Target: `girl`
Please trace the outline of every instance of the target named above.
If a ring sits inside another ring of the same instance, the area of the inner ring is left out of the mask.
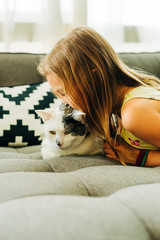
[[[54,93],[61,98],[64,103],[69,103],[72,107],[80,110],[86,113],[87,120],[92,130],[105,139],[105,144],[104,144],[106,156],[110,158],[139,166],[155,166],[160,165],[160,80],[153,76],[133,70],[124,64],[107,41],[102,36],[92,29],[85,27],[81,27],[73,30],[65,37],[60,40],[55,46],[53,50],[43,59],[38,68],[41,74],[45,75]]]

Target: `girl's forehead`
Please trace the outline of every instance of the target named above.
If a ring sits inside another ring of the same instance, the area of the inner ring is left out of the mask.
[[[63,83],[61,79],[58,77],[56,73],[53,72],[48,74],[47,73],[46,77],[48,81],[51,81],[55,83]]]
[[[60,90],[59,91],[64,89],[64,84],[62,80],[53,72],[54,73],[47,74],[46,76],[47,80],[52,88],[56,91],[56,90]]]

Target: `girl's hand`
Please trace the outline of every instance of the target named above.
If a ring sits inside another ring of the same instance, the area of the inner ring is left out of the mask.
[[[118,155],[118,158],[116,155],[109,145],[110,144],[104,143],[104,146],[105,150],[104,150],[106,154],[106,157],[113,159],[117,161],[124,161],[122,162],[129,163],[135,165],[139,152],[139,150],[128,145],[127,146],[122,144],[120,145],[116,144],[114,147]]]

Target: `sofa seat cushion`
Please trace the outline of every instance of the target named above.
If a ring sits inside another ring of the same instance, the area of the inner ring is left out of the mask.
[[[45,166],[44,161],[40,167],[45,169],[38,172],[41,168],[35,167],[32,172],[26,172],[21,170],[21,172],[9,172],[0,174],[0,187],[1,191],[0,198],[0,202],[4,202],[6,201],[33,195],[42,195],[46,194],[63,195],[72,195],[95,196],[93,197],[102,196],[108,196],[121,189],[136,185],[147,184],[160,183],[160,167],[154,168],[145,168],[118,166],[111,166],[107,165],[101,166],[85,167],[78,170],[64,173],[54,172],[53,173],[54,169],[46,165]],[[59,162],[55,162],[55,166],[56,164]]]
[[[34,146],[30,146],[18,148],[8,147],[0,147],[0,159],[31,159],[42,159],[40,151],[41,149],[41,145],[36,145]]]
[[[48,160],[42,159],[41,152],[40,154],[41,147],[40,145],[36,145],[34,146],[29,146],[21,148],[1,147],[0,148],[0,173],[15,172],[21,171],[30,172],[45,172],[49,171],[58,172],[66,172],[73,171],[78,169],[87,167],[91,166],[116,165],[120,165],[120,163],[102,156],[70,156],[55,158]]]
[[[77,239],[75,240],[90,239],[94,240],[101,239],[106,240],[104,239],[143,240],[147,240],[160,239],[160,230],[159,226],[160,222],[160,210],[159,206],[160,198],[160,184],[146,184],[123,189],[115,193],[108,197],[102,197],[92,198],[83,196],[59,196],[49,195],[33,196],[17,199],[0,204],[0,239],[10,240],[11,239],[21,240],[36,239],[43,239],[50,240],[54,239],[59,240],[66,240]]]

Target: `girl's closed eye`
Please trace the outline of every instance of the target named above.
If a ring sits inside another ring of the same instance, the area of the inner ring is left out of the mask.
[[[63,97],[67,95],[66,94],[62,92],[59,94]]]
[[[62,98],[66,97],[66,94],[62,91],[58,91],[57,93],[58,97],[62,99]]]
[[[57,91],[59,92],[54,92],[52,89],[52,93],[57,96],[57,97],[61,99],[62,98],[66,96],[66,94],[62,92]]]

